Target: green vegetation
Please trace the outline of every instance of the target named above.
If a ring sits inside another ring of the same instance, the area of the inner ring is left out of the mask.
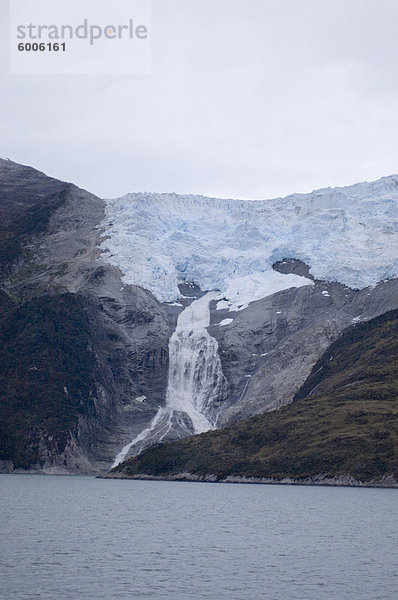
[[[314,367],[311,374],[297,395],[294,403],[277,411],[256,416],[226,429],[210,432],[174,443],[159,445],[120,465],[112,471],[133,477],[139,474],[167,476],[185,472],[201,475],[213,474],[222,479],[229,475],[282,479],[286,477],[300,479],[324,474],[330,477],[350,475],[360,480],[367,481],[390,475],[398,476],[398,311],[392,311],[368,322],[350,327],[325,353]]]
[[[58,296],[44,296],[32,299],[18,306],[0,289],[0,459],[13,461],[16,467],[27,468],[42,461],[40,445],[44,436],[47,449],[53,448],[56,453],[62,452],[69,437],[69,432],[75,429],[80,414],[86,414],[93,410],[92,395],[94,391],[93,372],[93,359],[89,346],[89,323],[80,296],[66,293]]]

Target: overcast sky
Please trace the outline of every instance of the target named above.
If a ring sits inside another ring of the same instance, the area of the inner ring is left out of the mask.
[[[73,182],[103,197],[115,197],[131,191],[174,192],[257,199],[374,179],[398,172],[398,0],[152,0],[152,73],[148,75],[78,75],[10,75],[8,64],[8,0],[0,0],[1,56],[0,113],[0,155],[37,168],[52,176]]]

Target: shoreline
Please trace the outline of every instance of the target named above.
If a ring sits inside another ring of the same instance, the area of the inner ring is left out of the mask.
[[[167,476],[149,475],[144,473],[131,476],[121,473],[106,473],[97,475],[97,478],[102,479],[137,480],[189,482],[208,483],[242,484],[285,485],[325,486],[330,487],[356,487],[389,488],[391,489],[398,488],[398,483],[393,475],[385,476],[379,480],[361,481],[349,476],[341,476],[329,477],[322,475],[300,479],[294,479],[286,477],[280,480],[264,477],[228,476],[224,478],[218,478],[215,474],[210,474],[203,476],[185,472]]]

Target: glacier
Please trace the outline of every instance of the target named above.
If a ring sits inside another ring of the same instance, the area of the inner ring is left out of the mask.
[[[124,282],[148,289],[162,302],[174,302],[182,297],[178,287],[181,282],[194,283],[204,290],[219,291],[219,308],[242,309],[250,302],[285,288],[313,284],[310,279],[293,275],[283,275],[272,270],[272,264],[285,258],[299,259],[310,266],[310,273],[317,279],[339,282],[355,289],[361,289],[383,280],[398,277],[398,175],[393,175],[370,183],[366,182],[346,187],[320,189],[308,194],[294,194],[284,198],[256,201],[228,200],[170,193],[131,193],[119,198],[106,200],[106,216],[101,226],[103,230],[102,258],[121,269]]]

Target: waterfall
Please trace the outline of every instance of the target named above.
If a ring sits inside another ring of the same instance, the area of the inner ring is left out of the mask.
[[[163,410],[160,406],[155,416],[151,421],[149,427],[145,429],[139,434],[130,442],[124,446],[120,452],[117,455],[112,466],[112,468],[116,467],[119,464],[124,461],[128,453],[133,446],[146,439],[148,436],[154,429],[160,420]]]
[[[200,433],[215,428],[215,411],[214,402],[217,401],[224,384],[224,377],[222,373],[217,341],[208,334],[207,328],[210,323],[210,312],[209,305],[210,301],[217,298],[218,294],[214,292],[210,292],[190,304],[179,316],[176,329],[169,341],[169,368],[168,383],[166,395],[166,408],[172,413],[185,413],[189,417],[192,427],[190,433]]]
[[[157,443],[167,439],[176,439],[207,431],[216,427],[218,412],[218,402],[222,399],[225,389],[225,378],[222,372],[221,363],[218,353],[218,344],[215,338],[211,337],[207,330],[210,323],[210,302],[218,297],[218,292],[209,292],[186,307],[179,315],[176,328],[169,341],[169,372],[165,406],[159,408],[149,425],[120,451],[112,465],[115,466],[124,460],[131,449],[136,446],[140,451],[152,443]]]

